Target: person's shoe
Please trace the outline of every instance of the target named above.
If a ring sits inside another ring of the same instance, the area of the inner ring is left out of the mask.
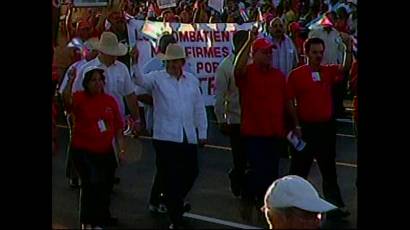
[[[169,229],[183,229],[185,228],[181,226],[183,225],[172,223],[169,225]]]
[[[188,202],[184,202],[183,209],[184,214],[185,212],[189,212],[191,209],[192,208],[190,203]]]
[[[230,189],[233,194],[235,197],[239,197],[241,194],[241,188],[238,182],[235,181],[238,180],[234,177],[233,172],[231,169],[230,172],[228,174],[230,181]]]
[[[104,223],[105,226],[109,226],[109,227],[113,226],[117,226],[119,221],[118,222],[118,218],[114,217],[110,217],[106,219]]]
[[[165,205],[160,203],[161,204],[157,205],[149,204],[148,208],[151,212],[155,213],[159,213],[163,214],[168,212],[168,211]]]
[[[75,189],[79,188],[80,187],[79,184],[79,179],[77,178],[73,178],[69,179],[69,184],[70,188]]]
[[[85,230],[88,229],[86,230],[93,229],[91,225],[89,224],[81,224],[80,228],[81,230]]]
[[[351,214],[350,213],[344,206],[343,208],[339,208],[335,210],[330,211],[326,213],[326,217],[328,220],[337,221],[347,217]]]
[[[91,229],[98,230],[102,230],[105,229],[101,226],[95,226]]]

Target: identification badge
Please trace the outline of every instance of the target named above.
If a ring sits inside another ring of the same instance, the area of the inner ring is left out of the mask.
[[[99,120],[98,123],[98,127],[100,131],[100,132],[104,132],[107,131],[107,127],[104,121],[105,120]]]
[[[321,78],[319,72],[312,72],[312,80],[315,82],[320,82],[321,80]]]

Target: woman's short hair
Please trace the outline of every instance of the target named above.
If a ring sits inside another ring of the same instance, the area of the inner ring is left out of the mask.
[[[82,84],[84,90],[88,92],[89,91],[88,86],[88,84],[90,81],[94,72],[96,72],[100,73],[102,81],[106,82],[105,81],[105,76],[103,75],[104,71],[103,69],[95,68],[90,70],[86,72],[85,71],[84,78]]]

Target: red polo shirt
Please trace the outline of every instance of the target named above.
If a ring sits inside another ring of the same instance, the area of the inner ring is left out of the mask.
[[[339,69],[339,65],[322,65],[319,70],[320,80],[312,76],[312,71],[309,65],[303,65],[293,70],[288,77],[287,87],[287,94],[290,99],[296,99],[297,103],[297,112],[299,120],[303,122],[325,122],[330,120],[333,115],[333,105],[332,90],[335,83],[343,79],[343,75]]]
[[[94,96],[89,95],[83,91],[78,91],[73,96],[73,105],[72,110],[74,125],[73,124],[72,141],[72,148],[84,150],[97,154],[104,154],[111,153],[113,150],[112,141],[117,130],[123,128],[123,121],[119,111],[119,107],[113,97],[106,94],[102,94]],[[98,124],[99,121],[103,121],[105,128],[101,129]]]
[[[241,134],[247,136],[276,137],[281,138],[285,137],[285,133],[286,93],[285,87],[286,85],[285,75],[280,71],[273,68],[268,72],[262,72],[260,67],[255,64],[248,65],[246,74],[242,76],[235,76],[235,80],[240,92],[241,107],[242,111],[241,124]]]

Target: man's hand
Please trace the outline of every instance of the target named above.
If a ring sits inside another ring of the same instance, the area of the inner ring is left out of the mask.
[[[137,64],[138,62],[139,52],[137,48],[137,46],[133,47],[130,53],[130,55],[132,58],[132,60],[133,64]]]
[[[353,45],[352,39],[350,35],[346,33],[342,32],[341,34],[340,32],[340,35],[342,39],[342,40],[346,46],[347,51],[351,52]]]
[[[294,136],[295,134],[298,138],[302,138],[302,133],[301,128],[302,127],[298,126],[293,130]]]
[[[205,144],[207,144],[207,139],[199,139],[199,144],[198,142],[199,147],[204,147]]]
[[[126,162],[126,158],[125,153],[126,150],[125,149],[121,149],[119,155],[119,159],[120,163],[122,163]]]
[[[73,69],[72,67],[68,73],[68,80],[72,80],[71,81],[75,79],[77,75],[77,70],[74,66]]]
[[[253,26],[249,34],[250,38],[250,42],[254,42],[252,41],[256,40],[257,37],[259,32],[258,33],[258,28],[254,26]]]
[[[218,123],[218,127],[223,135],[229,136],[231,133],[231,126],[229,124],[225,123]]]
[[[140,135],[142,128],[141,129],[141,124],[140,120],[134,120],[136,121],[132,121],[131,124],[132,133],[134,137],[138,137]]]

